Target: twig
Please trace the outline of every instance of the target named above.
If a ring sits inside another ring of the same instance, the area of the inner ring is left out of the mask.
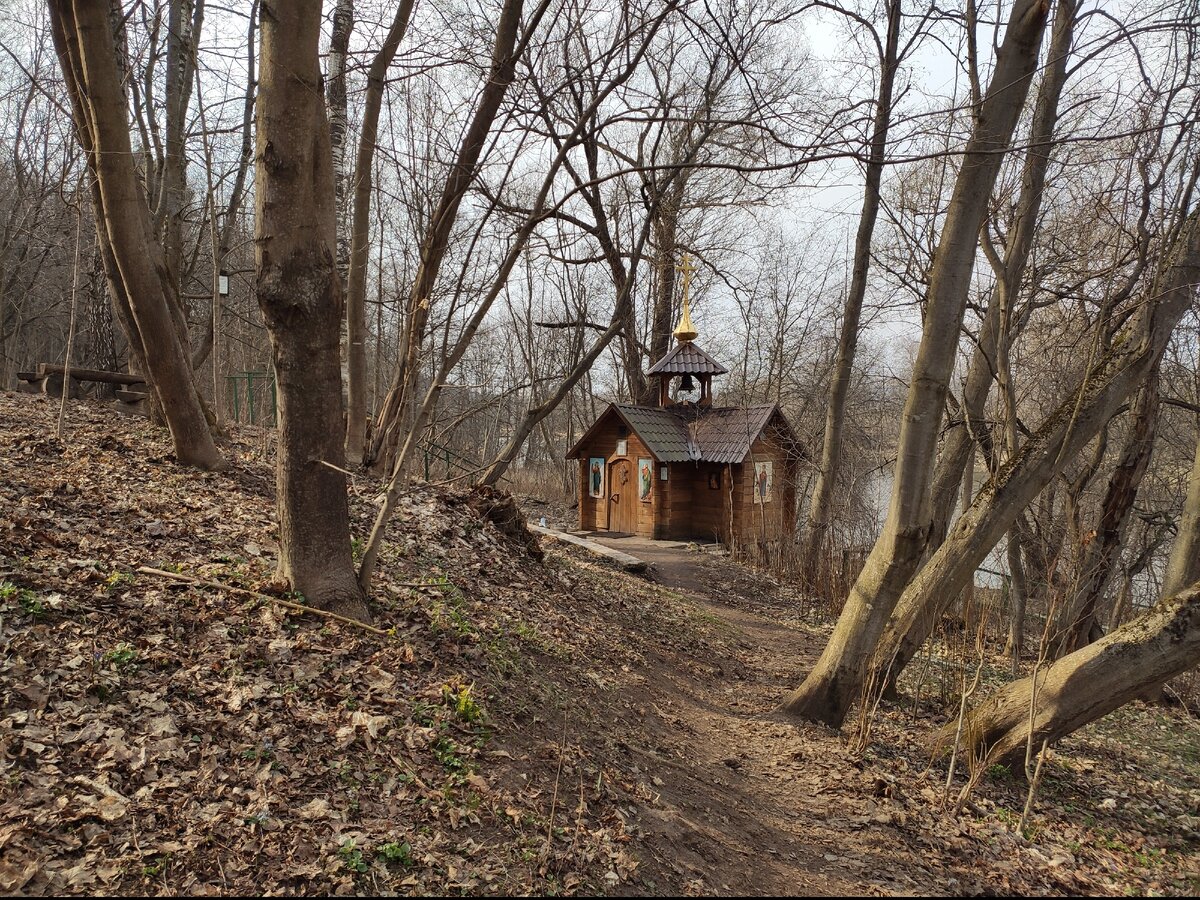
[[[563,733],[559,748],[558,764],[552,798],[546,841],[547,854],[552,845],[554,821],[558,798],[560,780],[562,771],[568,725],[568,716],[564,713],[564,724]]]
[[[289,609],[299,612],[329,618],[353,625],[376,634],[387,636],[389,632],[356,619],[286,600],[256,591],[214,581],[210,581],[146,566],[138,567],[137,572],[156,576],[187,583],[243,594],[270,601]]]
[[[322,465],[347,476],[353,478],[355,473],[322,459],[315,459],[314,461],[320,465]]]

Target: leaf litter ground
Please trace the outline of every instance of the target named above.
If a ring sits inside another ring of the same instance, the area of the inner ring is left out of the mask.
[[[962,816],[943,810],[944,768],[932,768],[918,738],[943,719],[922,704],[917,725],[905,707],[882,710],[865,753],[851,754],[838,734],[777,719],[770,712],[818,652],[827,630],[788,589],[723,559],[678,552],[657,562],[657,583],[618,572],[554,543],[540,563],[477,513],[479,497],[427,486],[410,490],[390,531],[374,603],[382,637],[231,592],[181,585],[135,572],[145,565],[269,593],[275,552],[273,481],[261,432],[238,432],[228,450],[238,461],[229,473],[200,474],[175,468],[163,433],[92,404],[71,404],[66,441],[52,439],[57,408],[38,397],[0,393],[0,889],[9,894],[351,893],[588,894],[1195,893],[1199,803],[1197,727],[1185,713],[1135,705],[1062,744],[1052,762],[1028,836],[1014,834],[1025,788],[1001,771],[984,780]],[[374,484],[355,483],[355,534],[370,526]]]

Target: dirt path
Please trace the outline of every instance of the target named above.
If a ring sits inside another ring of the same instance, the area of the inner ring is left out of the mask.
[[[839,737],[828,730],[785,721],[772,713],[787,689],[797,684],[823,645],[824,635],[805,625],[769,582],[723,559],[683,549],[681,544],[604,536],[601,542],[652,562],[654,581],[684,593],[702,614],[720,621],[728,653],[697,662],[666,651],[643,672],[648,726],[660,746],[641,751],[659,798],[639,811],[644,837],[666,877],[682,878],[685,889],[707,893],[837,895],[909,893],[959,893],[969,887],[958,876],[973,882],[968,873],[946,873],[953,860],[938,860],[938,876],[925,863],[914,835],[904,829],[903,803],[895,803],[898,784],[851,762]]]

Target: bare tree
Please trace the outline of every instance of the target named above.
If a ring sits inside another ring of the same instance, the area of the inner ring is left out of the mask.
[[[370,63],[361,129],[352,183],[353,212],[350,233],[350,256],[347,286],[347,423],[345,449],[348,464],[361,464],[366,447],[367,408],[366,397],[366,289],[369,251],[372,180],[380,113],[385,85],[385,77],[407,29],[415,0],[402,0],[382,45]]]
[[[543,0],[536,9],[522,36],[521,21],[524,0],[504,0],[496,27],[490,66],[472,117],[445,183],[441,198],[432,215],[429,228],[422,242],[419,267],[408,299],[400,356],[388,393],[378,414],[366,462],[388,471],[392,470],[402,433],[405,411],[414,389],[418,359],[429,314],[431,296],[447,251],[450,235],[463,200],[476,175],[476,170],[488,136],[516,70],[517,60],[548,7],[548,0]]]
[[[872,30],[879,56],[879,78],[866,173],[863,203],[855,240],[851,279],[844,308],[836,360],[830,385],[820,463],[809,506],[807,526],[803,535],[801,551],[811,585],[816,583],[815,575],[825,550],[834,491],[838,478],[846,403],[850,388],[861,323],[863,303],[866,294],[872,241],[880,204],[880,187],[892,117],[893,97],[896,75],[903,56],[900,47],[902,0],[888,0],[885,36],[883,40]]]
[[[1037,0],[1018,0],[1013,7],[989,86],[963,160],[931,272],[922,339],[903,416],[891,502],[885,526],[847,600],[843,613],[823,654],[803,684],[785,699],[783,708],[786,713],[838,726],[859,694],[863,670],[895,604],[919,564],[928,535],[930,517],[930,473],[974,263],[978,236],[1006,147],[1012,139],[1037,63],[1049,8]]]
[[[144,364],[170,429],[179,463],[207,469],[220,468],[224,463],[212,439],[184,342],[171,311],[174,289],[163,256],[162,246],[154,238],[146,195],[138,183],[126,115],[127,106],[117,67],[117,54],[107,10],[100,4],[55,0],[50,5],[53,34],[73,111],[77,135],[92,171],[98,236],[103,252],[110,289],[138,361]]]

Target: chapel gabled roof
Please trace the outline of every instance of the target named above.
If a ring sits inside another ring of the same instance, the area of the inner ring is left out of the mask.
[[[712,407],[676,406],[661,408],[613,403],[567,454],[567,458],[577,458],[594,431],[611,411],[615,413],[637,436],[659,462],[684,462],[743,463],[749,454],[751,446],[776,416],[785,432],[785,450],[790,454],[799,453],[799,441],[776,404],[764,404],[741,407]]]
[[[648,370],[648,375],[665,374],[720,375],[729,371],[692,341],[686,341],[678,344]]]

